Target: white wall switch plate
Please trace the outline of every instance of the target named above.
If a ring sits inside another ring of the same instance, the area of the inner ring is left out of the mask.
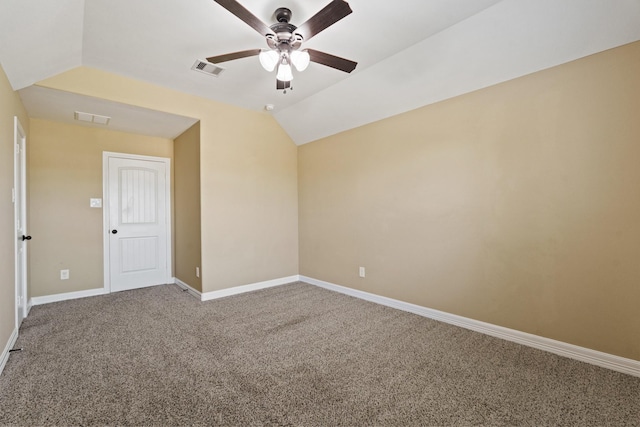
[[[69,278],[69,270],[67,269],[63,269],[65,270],[60,270],[60,279],[63,280],[68,280]]]
[[[359,267],[359,277],[364,278],[365,276],[365,267]]]
[[[101,208],[102,206],[102,199],[98,198],[91,198],[90,201],[90,207],[93,208]]]

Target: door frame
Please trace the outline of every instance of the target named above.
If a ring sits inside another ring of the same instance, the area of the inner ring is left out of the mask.
[[[26,134],[17,116],[14,116],[14,185],[13,190],[14,212],[14,226],[13,233],[15,237],[18,223],[22,224],[23,235],[27,235],[27,217],[26,164]],[[20,320],[26,318],[28,314],[27,297],[28,249],[28,245],[20,243],[16,237],[14,244],[15,262],[15,294],[14,298],[15,310],[15,326],[17,331],[20,326]],[[19,247],[22,244],[22,253],[20,256]],[[21,189],[18,194],[17,188]]]
[[[160,162],[165,164],[166,168],[165,191],[166,227],[166,257],[167,261],[166,270],[166,279],[167,283],[171,280],[173,260],[172,241],[171,180],[171,158],[103,151],[103,202],[102,206],[103,214],[103,259],[104,281],[104,293],[111,293],[110,260],[110,240],[109,235],[110,231],[109,202],[109,159],[114,158],[133,160]]]

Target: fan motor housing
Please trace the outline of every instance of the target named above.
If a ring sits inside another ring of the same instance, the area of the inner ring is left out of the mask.
[[[270,27],[274,33],[278,34],[282,33],[286,33],[293,34],[297,27],[295,25],[287,23],[278,23],[271,26]]]

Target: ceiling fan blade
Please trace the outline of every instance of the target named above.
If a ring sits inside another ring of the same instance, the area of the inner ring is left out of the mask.
[[[271,28],[245,8],[235,0],[213,0],[217,3],[250,26],[263,36],[270,34],[274,34]]]
[[[283,90],[288,88],[291,86],[291,82],[289,81],[285,81],[277,80],[276,83],[277,90]]]
[[[357,67],[357,62],[352,61],[326,53],[319,51],[311,49],[307,49],[310,56],[310,60],[317,63],[337,69],[345,72],[350,73]]]
[[[348,3],[343,0],[333,0],[328,5],[296,29],[295,32],[301,35],[306,42],[314,36],[343,18],[352,13],[352,11]]]
[[[259,49],[251,49],[253,50],[248,50],[235,52],[206,58],[208,62],[215,64],[237,59],[245,58],[246,57],[255,56],[259,54],[261,50]]]

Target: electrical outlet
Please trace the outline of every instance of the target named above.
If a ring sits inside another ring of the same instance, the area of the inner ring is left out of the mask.
[[[364,278],[365,276],[365,267],[359,267],[359,277]]]
[[[65,270],[60,270],[60,279],[63,280],[68,280],[69,278],[69,270],[67,269],[63,269]]]
[[[196,277],[199,278],[200,276],[200,268],[198,267],[196,267]]]

